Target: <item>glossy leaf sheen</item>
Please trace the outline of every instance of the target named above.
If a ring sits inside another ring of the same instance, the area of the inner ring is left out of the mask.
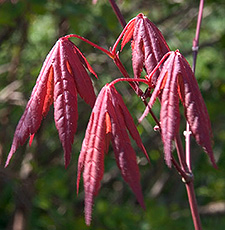
[[[48,55],[44,63],[24,112],[17,126],[14,136],[13,142],[5,166],[7,166],[13,154],[19,146],[24,144],[28,137],[30,136],[30,145],[34,136],[41,124],[42,118],[46,116],[49,110],[50,105],[54,102],[54,112],[55,122],[64,151],[65,165],[67,167],[70,160],[71,148],[76,130],[78,114],[77,111],[77,91],[89,106],[93,106],[96,98],[92,84],[92,83],[85,68],[89,69],[90,72],[94,73],[93,69],[90,66],[85,58],[74,44],[66,38],[60,38],[57,42]]]
[[[83,172],[83,176],[85,195],[85,216],[86,224],[90,226],[91,220],[92,207],[94,200],[94,198],[97,194],[100,186],[100,182],[103,176],[104,168],[104,154],[108,150],[109,140],[111,139],[117,163],[118,166],[124,179],[130,186],[142,207],[144,207],[143,195],[141,191],[139,169],[136,160],[136,156],[131,144],[126,128],[127,128],[131,136],[146,155],[147,156],[146,151],[142,143],[138,132],[132,118],[125,105],[121,97],[113,86],[106,85],[99,94],[92,112],[84,138],[78,164],[77,189],[79,189],[79,183],[82,171]]]

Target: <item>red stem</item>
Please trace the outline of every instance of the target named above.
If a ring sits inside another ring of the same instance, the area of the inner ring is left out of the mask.
[[[195,73],[197,57],[199,46],[199,40],[200,30],[202,19],[204,4],[204,0],[200,0],[198,16],[196,30],[195,36],[193,40],[193,44],[192,48],[193,54],[193,62],[192,69],[193,73]],[[191,164],[191,151],[190,144],[191,132],[190,127],[187,121],[186,126],[185,138],[186,144],[186,159],[187,165],[189,169],[190,173],[192,171]]]
[[[116,79],[109,84],[109,86],[110,86],[122,81],[133,82],[142,82],[148,85],[149,82],[148,81],[144,79],[140,79],[139,77],[139,79],[129,78],[118,78]]]
[[[67,35],[63,38],[68,38],[66,39],[73,37],[77,38],[85,42],[98,49],[107,54],[110,58],[114,59],[114,56],[111,52],[96,44],[83,37],[75,34],[69,34],[71,35]]]
[[[190,183],[186,183],[186,187],[189,203],[192,215],[193,222],[194,224],[195,230],[202,230],[201,222],[198,210],[197,202],[195,194],[194,189],[193,181],[188,182]]]
[[[113,58],[114,62],[122,74],[125,78],[130,78],[130,77],[122,63],[119,58],[118,53],[117,53],[114,58],[114,60]],[[129,82],[130,86],[131,86],[138,96],[142,96],[143,94],[142,90],[139,88],[136,82]]]
[[[193,71],[195,74],[196,63],[198,51],[199,45],[199,37],[201,24],[203,12],[204,4],[204,0],[200,0],[198,16],[196,30],[195,38],[193,40],[193,44],[192,48],[193,54]]]
[[[177,153],[181,167],[184,172],[189,174],[189,171],[185,160],[185,156],[182,144],[181,139],[179,134],[177,134],[175,138],[175,143],[177,151]]]
[[[186,174],[182,168],[180,167],[179,163],[175,160],[173,156],[172,155],[172,159],[171,160],[173,165],[178,172],[181,176],[183,179],[185,183],[190,181],[191,179],[192,181],[192,175],[190,174]]]
[[[119,8],[114,0],[109,0],[110,3],[114,12],[117,17],[118,20],[124,29],[125,25],[126,27],[126,22]]]
[[[197,203],[194,190],[193,180],[192,180],[188,183],[186,183],[186,187],[189,203],[195,230],[202,230],[201,220],[199,215]],[[195,74],[196,63],[198,51],[199,39],[200,29],[204,5],[204,0],[200,0],[198,16],[195,38],[193,40],[193,45],[192,49],[193,53],[193,64],[192,69]],[[186,142],[186,161],[188,169],[191,173],[191,158],[190,141],[191,133],[189,125],[187,121],[186,126],[185,140]]]

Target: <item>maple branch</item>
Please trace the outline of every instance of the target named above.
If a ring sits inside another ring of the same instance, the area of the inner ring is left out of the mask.
[[[181,166],[183,171],[189,173],[189,171],[185,160],[185,156],[182,144],[181,139],[179,134],[177,134],[175,138],[175,143],[177,151],[177,153],[179,160]]]
[[[199,39],[201,23],[202,19],[204,4],[204,0],[200,0],[198,16],[195,36],[193,40],[192,50],[193,54],[193,62],[192,69],[193,73],[195,73],[197,57],[199,46]],[[185,144],[186,152],[186,161],[188,168],[190,172],[192,171],[191,166],[191,149],[190,145],[191,131],[188,122],[186,122],[186,131],[184,132],[186,145]]]
[[[203,12],[204,4],[204,0],[200,0],[200,2],[198,16],[196,30],[195,38],[193,40],[193,44],[192,48],[193,54],[193,71],[195,74],[196,63],[197,57],[199,46],[199,37],[201,24]]]
[[[197,202],[194,190],[193,180],[185,184],[186,186],[186,188],[188,196],[189,203],[192,215],[193,222],[194,224],[195,230],[202,230],[201,222],[198,210]]]
[[[187,183],[186,184],[186,188],[190,207],[195,230],[201,230],[202,228],[201,221],[198,210],[197,202],[194,190],[193,180]],[[198,16],[196,30],[195,38],[193,40],[193,44],[192,48],[193,54],[193,64],[192,69],[195,74],[197,56],[198,52],[200,28],[202,19],[203,10],[204,4],[204,0],[200,0]],[[191,133],[189,124],[186,121],[186,127],[185,138],[186,146],[185,144],[186,150],[186,161],[188,169],[191,173],[191,158],[190,141]]]
[[[171,160],[173,165],[177,171],[181,176],[183,181],[186,183],[190,182],[192,180],[193,176],[192,174],[188,174],[183,170],[175,159],[173,155],[172,156]]]
[[[117,17],[118,20],[123,28],[126,26],[126,22],[119,8],[114,0],[109,0],[109,1],[114,12]]]

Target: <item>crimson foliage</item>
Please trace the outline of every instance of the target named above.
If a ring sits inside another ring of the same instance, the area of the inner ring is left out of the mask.
[[[16,129],[11,149],[6,162],[6,167],[19,145],[23,145],[30,135],[31,142],[41,123],[42,119],[47,113],[51,104],[54,103],[54,114],[55,122],[64,151],[65,167],[69,164],[74,135],[76,131],[78,115],[77,108],[77,93],[87,103],[93,107],[80,154],[78,164],[77,189],[79,191],[79,184],[82,172],[83,176],[85,195],[85,216],[86,224],[90,226],[93,201],[99,190],[104,171],[104,158],[111,140],[115,156],[116,162],[125,181],[129,184],[141,206],[144,208],[144,199],[141,191],[140,176],[135,153],[130,141],[129,135],[149,159],[133,120],[120,95],[115,89],[114,84],[125,79],[119,79],[103,87],[96,100],[94,90],[86,69],[96,76],[94,71],[78,48],[68,39],[71,35],[59,39],[46,58],[29,101]],[[161,101],[160,128],[164,148],[166,164],[170,167],[172,163],[172,144],[179,132],[180,121],[179,100],[182,102],[186,119],[197,142],[209,156],[212,163],[216,167],[211,144],[211,129],[209,117],[195,77],[187,61],[178,51],[172,52],[158,28],[141,13],[128,23],[117,40],[112,50],[108,51],[75,34],[74,36],[100,49],[112,58],[125,77],[129,76],[119,59],[119,54],[115,51],[122,38],[121,49],[132,39],[132,58],[134,77],[128,81],[135,81],[136,87],[140,81],[147,84],[150,90],[154,90],[141,120],[148,114],[157,97]],[[147,73],[146,79],[140,79],[143,67]]]
[[[11,149],[6,162],[6,166],[8,165],[11,158],[19,145],[23,145],[29,136],[31,136],[31,143],[34,135],[39,128],[43,117],[47,115],[50,106],[54,101],[54,114],[55,122],[64,151],[65,166],[68,166],[70,159],[71,149],[77,125],[78,114],[77,109],[77,93],[91,106],[93,106],[96,98],[92,84],[85,67],[96,76],[93,70],[85,58],[80,51],[72,42],[65,38],[61,38],[56,43],[48,55],[41,70],[31,95],[30,99],[27,104],[25,111],[18,124],[15,133]]]
[[[128,134],[126,130],[127,129],[132,137],[148,158],[147,152],[143,146],[141,139],[131,116],[125,105],[121,96],[116,90],[114,86],[106,85],[99,94],[94,107],[89,121],[78,162],[78,171],[77,188],[79,188],[80,175],[83,170],[83,177],[85,192],[85,213],[86,223],[89,225],[91,221],[91,216],[93,200],[94,196],[97,195],[100,186],[100,182],[103,176],[104,166],[104,154],[107,153],[110,139],[112,142],[113,148],[117,164],[125,181],[128,183],[135,194],[142,207],[144,207],[144,203],[140,183],[140,177],[135,152],[132,147]]]

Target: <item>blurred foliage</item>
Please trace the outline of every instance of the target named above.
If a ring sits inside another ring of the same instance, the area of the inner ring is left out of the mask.
[[[53,108],[49,113],[37,134],[31,147],[25,145],[17,150],[8,168],[4,170],[4,163],[9,151],[16,125],[23,112],[45,57],[58,38],[66,34],[75,33],[85,37],[105,48],[111,47],[122,29],[113,12],[107,0],[98,0],[97,4],[93,5],[91,0],[6,0],[0,2],[0,187],[0,229],[18,229],[18,225],[24,229],[41,230],[68,229],[87,229],[84,223],[83,210],[83,200],[84,196],[82,186],[77,197],[75,188],[76,174],[76,164],[85,130],[91,110],[82,100],[78,101],[80,117],[73,147],[72,160],[68,169],[64,170],[62,149],[53,120]],[[111,151],[105,158],[105,174],[99,195],[96,199],[93,211],[93,223],[89,229],[101,230],[105,229],[136,230],[179,229],[188,230],[193,229],[185,188],[175,170],[170,170],[165,166],[162,153],[162,145],[159,134],[153,131],[154,121],[148,116],[138,128],[151,159],[150,167],[137,148],[137,154],[140,167],[143,191],[146,203],[146,211],[142,210],[136,202],[134,195],[122,179]],[[208,230],[214,229],[221,230],[225,228],[225,166],[225,110],[223,105],[225,97],[225,67],[224,63],[225,53],[225,30],[224,23],[225,5],[223,0],[206,0],[200,38],[200,47],[197,63],[196,75],[211,118],[214,137],[214,152],[220,169],[216,170],[210,165],[207,157],[194,141],[192,142],[193,164],[196,192],[202,219],[203,229]],[[163,0],[159,1],[147,0],[119,0],[118,4],[124,16],[127,21],[141,12],[147,15],[160,29],[172,50],[179,49],[191,63],[192,59],[191,51],[192,41],[194,36],[198,9],[198,1],[185,0]],[[104,84],[121,75],[111,60],[99,51],[78,40],[72,39],[84,53],[98,75],[100,80],[92,78],[97,93]],[[121,83],[116,86],[121,93],[136,123],[145,108],[126,83]],[[127,44],[120,57],[132,77],[130,48]],[[159,114],[159,104],[154,107],[154,113]]]

